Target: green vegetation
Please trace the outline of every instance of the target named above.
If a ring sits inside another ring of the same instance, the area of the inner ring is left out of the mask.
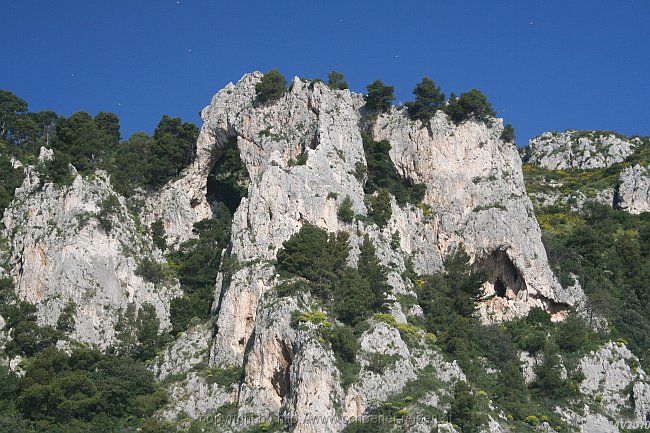
[[[0,413],[0,424],[9,431],[26,432],[58,432],[133,431],[146,423],[149,417],[167,401],[166,393],[155,383],[153,374],[140,363],[130,358],[102,354],[97,350],[75,349],[69,354],[51,347],[39,352],[27,365],[24,377],[18,377],[4,370],[2,380],[5,385],[2,390],[3,401],[8,402]]]
[[[384,228],[388,223],[392,215],[391,199],[390,194],[387,189],[382,188],[378,191],[377,195],[369,197],[368,202],[369,207],[368,216],[369,220],[377,225],[381,228]]]
[[[526,424],[526,418],[532,416],[549,420],[563,432],[566,426],[554,411],[556,404],[566,404],[568,398],[577,398],[577,384],[581,379],[575,372],[577,367],[575,363],[579,356],[596,347],[601,337],[589,330],[584,322],[572,313],[565,323],[553,324],[548,313],[536,308],[525,318],[511,321],[499,326],[487,326],[480,323],[476,315],[477,304],[482,298],[482,287],[486,275],[480,271],[472,272],[467,254],[461,246],[444,260],[444,272],[430,276],[414,277],[419,301],[424,313],[424,318],[410,317],[413,323],[438,336],[437,343],[449,358],[457,360],[469,380],[468,386],[457,384],[448,416],[465,431],[476,431],[486,420],[478,413],[485,413],[485,409],[477,407],[477,394],[484,393],[512,418],[514,425],[521,427]],[[524,383],[519,366],[518,350],[544,354],[544,361],[536,368],[537,380],[528,387]],[[561,362],[569,372],[569,379],[563,380],[559,372]],[[486,374],[487,367],[496,370],[496,374]]]
[[[338,218],[342,221],[346,223],[351,223],[354,218],[354,212],[352,208],[353,203],[350,197],[346,196],[342,202],[337,212]]]
[[[153,358],[162,338],[158,334],[159,322],[152,306],[143,306],[136,316],[133,304],[122,313],[118,322],[119,343],[107,354],[73,345],[70,353],[57,350],[55,344],[74,329],[76,306],[71,301],[65,305],[59,317],[56,328],[38,325],[36,321],[36,307],[17,298],[10,280],[0,279],[0,313],[6,322],[3,330],[11,336],[4,349],[6,356],[24,356],[21,366],[24,371],[23,377],[0,367],[0,427],[21,433],[44,432],[73,432],[132,431],[153,421],[149,417],[166,402],[166,394],[156,383],[153,375],[141,361]]]
[[[344,78],[343,74],[339,72],[335,71],[331,71],[328,75],[328,86],[333,90],[343,90],[348,89],[348,85]]]
[[[424,125],[428,125],[435,112],[444,108],[445,100],[445,95],[435,84],[431,79],[425,76],[420,83],[417,84],[413,91],[415,98],[415,102],[407,102],[405,105],[407,108],[409,116],[412,120],[420,120]]]
[[[222,368],[214,368],[206,370],[206,378],[209,383],[215,383],[222,387],[227,389],[231,387],[232,385],[240,382],[242,378],[243,374],[243,370],[239,367],[233,366]]]
[[[367,86],[367,93],[365,97],[366,104],[365,105],[366,109],[373,114],[377,114],[388,111],[391,107],[391,103],[395,98],[393,94],[394,90],[394,86],[387,86],[379,80],[377,80]]]
[[[35,164],[41,145],[54,149],[54,158],[39,165],[39,170],[47,181],[60,185],[68,185],[72,181],[69,168],[71,163],[81,175],[87,175],[98,169],[104,169],[109,173],[116,191],[127,197],[131,196],[136,188],[151,189],[158,188],[176,176],[193,160],[198,129],[195,125],[164,115],[156,128],[153,137],[143,133],[135,133],[128,139],[121,142],[119,119],[114,113],[100,112],[94,117],[85,112],[77,112],[66,118],[49,111],[32,113],[27,110],[27,103],[10,92],[0,91],[0,112],[2,116],[0,142],[0,167],[7,167],[9,156],[16,156],[24,164]],[[10,169],[2,169],[0,173],[0,211],[4,208],[13,191],[22,179],[22,174]]]
[[[576,275],[588,298],[588,308],[594,316],[604,316],[609,321],[613,338],[624,337],[632,351],[641,359],[644,368],[649,368],[650,350],[650,262],[650,214],[632,215],[603,205],[588,204],[581,212],[569,212],[552,208],[539,210],[540,224],[543,230],[543,239],[551,265],[564,287],[574,284],[571,274]],[[575,345],[575,341],[568,341],[562,344]],[[568,326],[576,326],[569,321]]]
[[[205,319],[209,316],[210,309],[214,298],[214,287],[216,278],[222,259],[222,251],[227,245],[230,239],[231,214],[225,204],[219,203],[215,208],[213,219],[202,220],[194,224],[193,232],[198,238],[191,239],[180,245],[178,249],[170,253],[168,259],[171,267],[175,271],[183,291],[183,297],[172,299],[170,309],[173,335],[185,330],[193,317]]]
[[[15,189],[20,186],[23,177],[20,170],[14,169],[11,164],[10,159],[6,154],[0,154],[0,215],[3,215],[5,209],[13,199]],[[4,150],[0,147],[0,153]]]
[[[273,69],[264,74],[264,75],[260,82],[256,84],[255,88],[258,102],[262,103],[272,102],[281,98],[287,90],[287,83],[285,78],[277,69]]]
[[[162,219],[158,219],[152,223],[150,229],[151,229],[152,239],[155,246],[159,249],[164,252],[167,247],[167,241],[163,223]]]
[[[304,224],[299,232],[283,243],[283,248],[278,251],[276,268],[279,274],[285,278],[300,278],[307,282],[306,288],[325,305],[343,325],[339,326],[332,326],[323,313],[308,313],[296,314],[292,321],[296,326],[307,321],[318,325],[322,337],[329,342],[335,354],[344,386],[347,386],[356,380],[359,368],[356,358],[358,347],[355,332],[359,332],[359,325],[374,312],[383,311],[386,305],[387,277],[387,269],[379,263],[374,247],[368,237],[364,239],[360,252],[357,269],[346,266],[349,250],[348,237],[347,233],[329,234],[324,230],[309,224]],[[286,284],[282,288],[282,295],[291,295],[296,290],[305,290],[304,285]]]
[[[248,192],[248,187],[250,179],[248,171],[240,156],[236,140],[232,140],[222,153],[210,172],[207,185],[208,192],[207,197],[208,201],[212,203],[223,203],[232,215],[240,204],[242,198],[247,196]]]
[[[505,125],[504,129],[501,134],[500,139],[506,142],[513,143],[515,142],[515,131],[513,125],[509,123]]]
[[[459,98],[452,93],[444,112],[456,123],[460,123],[471,118],[488,123],[491,122],[491,118],[495,117],[496,114],[486,96],[479,89],[473,89],[469,91],[462,93]]]
[[[389,153],[391,146],[387,140],[375,141],[368,135],[362,135],[365,155],[367,163],[367,180],[364,186],[364,190],[367,194],[371,194],[382,189],[386,190],[395,196],[397,203],[401,206],[407,203],[417,204],[422,201],[427,187],[423,184],[416,184],[400,175],[397,171],[390,157]]]

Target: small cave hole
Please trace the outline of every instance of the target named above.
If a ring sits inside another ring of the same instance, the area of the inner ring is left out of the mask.
[[[496,295],[503,298],[506,297],[507,288],[506,286],[501,279],[501,278],[497,277],[494,283],[494,288]]]
[[[526,291],[526,284],[521,273],[513,263],[505,251],[501,250],[496,250],[484,257],[477,259],[474,265],[475,270],[482,270],[486,272],[488,282],[493,285],[494,291],[497,296],[504,298],[514,298],[521,290]]]

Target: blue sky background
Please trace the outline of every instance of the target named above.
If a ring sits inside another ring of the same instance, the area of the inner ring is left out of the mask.
[[[75,111],[113,111],[120,116],[123,137],[139,130],[151,132],[164,112],[200,124],[199,112],[219,89],[247,72],[278,67],[286,76],[325,77],[331,69],[343,71],[353,91],[364,91],[366,84],[378,78],[395,87],[398,102],[410,100],[412,87],[426,74],[436,81],[447,94],[477,88],[485,92],[500,116],[515,126],[519,146],[531,137],[546,130],[583,129],[607,129],[629,134],[650,135],[650,0],[626,0],[398,1],[224,1],[220,0],[74,1],[0,0],[0,88],[9,89],[29,102],[31,111],[50,109],[67,115]]]

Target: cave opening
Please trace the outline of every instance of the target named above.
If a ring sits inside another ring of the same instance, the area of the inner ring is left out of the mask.
[[[501,279],[501,278],[497,277],[494,283],[494,288],[496,295],[503,298],[506,297],[507,289],[506,285],[505,285]]]
[[[495,250],[486,256],[476,260],[474,266],[476,270],[482,270],[486,272],[487,276],[487,282],[492,285],[495,295],[499,297],[512,299],[516,297],[519,292],[526,290],[526,284],[521,273],[504,250]]]
[[[206,198],[213,208],[220,204],[226,205],[231,215],[235,212],[241,202],[242,198],[247,197],[250,180],[248,171],[240,156],[239,149],[236,143],[236,137],[232,137],[214,164],[207,178],[207,185]]]

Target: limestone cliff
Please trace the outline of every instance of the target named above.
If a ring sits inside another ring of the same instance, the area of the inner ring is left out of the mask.
[[[553,170],[574,168],[579,169],[587,169],[608,167],[617,162],[621,162],[627,157],[643,142],[639,137],[629,139],[610,132],[598,131],[581,131],[569,130],[565,132],[546,132],[530,140],[525,152],[525,161]]]
[[[392,200],[392,217],[384,229],[358,221],[348,225],[337,218],[337,210],[345,196],[351,197],[355,214],[367,215],[363,183],[357,168],[366,164],[362,140],[363,96],[346,91],[332,91],[325,84],[294,79],[287,94],[273,104],[261,105],[255,101],[255,86],[262,74],[252,73],[217,93],[201,114],[204,122],[198,142],[196,159],[180,178],[147,202],[155,218],[162,217],[169,237],[178,241],[188,238],[191,224],[211,214],[206,197],[206,177],[226,146],[236,145],[250,175],[248,194],[234,214],[230,252],[241,263],[234,275],[219,274],[215,295],[215,336],[211,343],[209,363],[214,366],[242,366],[244,377],[236,399],[241,415],[264,415],[286,413],[299,423],[295,431],[338,431],[351,416],[359,416],[373,399],[384,398],[387,388],[397,392],[412,372],[431,362],[433,354],[413,354],[405,347],[399,334],[389,333],[401,359],[390,372],[344,391],[341,387],[331,353],[324,352],[312,334],[293,330],[288,321],[292,311],[310,309],[310,302],[276,298],[274,291],[277,280],[271,263],[282,243],[308,222],[332,232],[349,232],[353,261],[364,234],[370,237],[383,264],[391,269],[389,279],[394,295],[414,293],[410,281],[402,279],[406,259],[412,256],[416,271],[426,275],[441,270],[443,256],[462,242],[478,267],[486,269],[490,277],[485,291],[495,296],[481,308],[486,321],[499,320],[524,314],[535,305],[560,314],[574,299],[560,287],[549,268],[530,200],[526,197],[517,149],[500,139],[503,124],[497,119],[489,126],[473,120],[456,126],[439,111],[429,128],[409,120],[403,111],[396,109],[378,117],[371,131],[376,140],[386,139],[392,144],[391,158],[402,176],[427,186],[423,206],[399,206]],[[315,416],[330,420],[325,429],[315,430],[305,419]],[[405,313],[397,302],[391,311],[398,322],[405,322]],[[303,152],[307,156],[305,165],[292,164]],[[394,232],[398,234],[399,247],[391,246]]]
[[[58,186],[41,181],[36,170],[30,166],[23,184],[16,192],[14,201],[5,212],[3,222],[5,227],[3,236],[9,241],[5,269],[15,282],[17,296],[37,306],[39,322],[55,326],[59,316],[66,305],[74,305],[76,327],[71,337],[106,348],[114,341],[114,328],[120,313],[130,303],[137,309],[146,304],[154,306],[163,329],[169,327],[169,301],[179,292],[174,283],[166,285],[147,282],[137,272],[139,261],[153,254],[151,240],[141,234],[142,230],[137,219],[127,207],[124,199],[115,194],[105,173],[101,172],[86,178],[77,175],[69,186]]]
[[[470,256],[473,268],[486,271],[485,299],[478,311],[486,324],[523,317],[534,307],[542,307],[557,322],[585,297],[578,283],[563,289],[550,269],[531,201],[527,195],[520,156],[513,145],[501,139],[502,120],[453,122],[439,110],[427,125],[409,119],[405,109],[395,107],[373,118],[365,110],[363,96],[346,90],[333,90],[321,82],[294,78],[287,92],[274,103],[258,103],[255,87],[263,75],[255,71],[218,92],[202,112],[203,123],[192,164],[161,189],[128,200],[115,193],[105,172],[76,176],[70,185],[56,186],[40,178],[36,167],[26,166],[26,179],[4,215],[3,271],[14,280],[18,297],[37,305],[39,321],[54,325],[66,304],[75,304],[75,328],[71,338],[106,348],[114,342],[118,313],[128,306],[154,305],[162,330],[170,327],[170,301],[181,293],[174,277],[155,284],[144,279],[139,268],[145,258],[165,265],[166,259],[154,245],[149,226],[161,220],[170,250],[193,237],[192,225],[213,215],[208,178],[224,152],[235,147],[248,173],[247,192],[233,214],[230,242],[223,254],[228,261],[217,274],[209,320],[194,320],[163,349],[148,367],[168,389],[169,403],[157,416],[184,422],[206,416],[240,415],[234,423],[221,423],[218,431],[239,431],[272,417],[286,420],[296,433],[336,433],[374,409],[391,406],[396,398],[411,411],[401,431],[428,432],[440,420],[440,431],[458,431],[452,424],[443,424],[457,382],[469,381],[470,375],[436,345],[436,337],[412,323],[423,315],[409,271],[426,276],[443,270],[443,259],[462,244]],[[388,269],[390,311],[370,317],[357,331],[358,354],[354,381],[323,335],[336,319],[310,293],[284,293],[274,263],[281,246],[308,222],[329,232],[347,232],[351,249],[348,265],[355,266],[365,237],[372,242],[380,262]],[[611,419],[621,416],[639,422],[650,412],[650,393],[645,374],[624,344],[610,343],[576,360],[584,377],[576,382],[588,407],[556,407],[563,420],[585,432],[600,428],[616,431]],[[642,144],[610,135],[579,137],[573,132],[543,135],[529,146],[529,161],[551,169],[604,167],[624,160]],[[401,178],[426,187],[421,204],[400,204],[390,197],[391,217],[383,228],[369,218],[365,140],[388,141],[391,161]],[[635,214],[647,210],[648,194],[647,170],[637,164],[623,171],[617,193],[619,206]],[[485,432],[508,432],[510,420],[485,393],[473,389],[486,417]],[[527,383],[535,380],[535,368],[544,358],[520,353]],[[342,222],[337,213],[347,196],[352,201],[353,222]],[[498,371],[485,367],[487,381],[499,381]],[[538,430],[552,432],[554,427],[543,419]],[[601,402],[604,407],[592,417],[590,411]],[[564,380],[576,372],[563,367]]]

